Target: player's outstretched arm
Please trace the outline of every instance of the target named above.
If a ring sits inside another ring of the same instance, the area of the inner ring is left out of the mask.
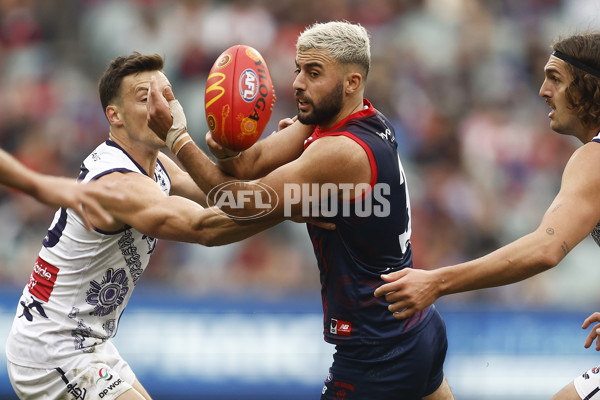
[[[427,271],[417,270],[405,270],[382,276],[387,283],[376,289],[375,296],[383,296],[392,304],[388,307],[398,319],[407,318],[430,304],[443,295],[511,284],[528,278],[556,266],[568,253],[592,231],[600,217],[600,178],[595,172],[600,168],[600,147],[595,143],[585,145],[576,151],[568,162],[563,175],[560,191],[546,212],[538,228],[533,232],[483,257],[461,264]]]
[[[104,202],[119,201],[121,197],[112,191],[110,185],[97,183],[81,184],[69,178],[41,174],[27,168],[7,152],[0,150],[0,183],[21,191],[50,206],[71,208],[80,216],[88,229],[93,228],[89,215],[94,215],[102,221],[111,223],[114,219],[101,205],[99,199]]]
[[[106,205],[108,211],[114,216],[115,222],[111,224],[100,224],[99,228],[108,231],[114,231],[128,225],[149,236],[159,239],[202,244],[208,246],[222,245],[239,241],[279,223],[282,219],[257,220],[250,224],[240,224],[226,215],[216,207],[204,208],[199,204],[189,199],[174,195],[166,196],[151,178],[143,175],[134,173],[120,173],[116,172],[104,176],[99,179],[113,185],[116,191],[122,194],[125,198],[116,206]]]

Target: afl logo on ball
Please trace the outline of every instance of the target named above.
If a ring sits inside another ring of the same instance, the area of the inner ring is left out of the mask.
[[[240,95],[244,101],[249,103],[253,101],[256,97],[258,93],[258,76],[253,69],[246,69],[241,73],[239,81],[239,87]]]

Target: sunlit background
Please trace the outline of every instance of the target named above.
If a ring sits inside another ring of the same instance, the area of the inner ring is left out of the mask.
[[[534,229],[559,188],[561,172],[571,152],[580,145],[574,139],[557,135],[549,129],[548,107],[538,95],[551,42],[559,36],[599,27],[600,5],[596,0],[234,0],[0,0],[0,145],[30,167],[43,172],[76,177],[81,160],[108,135],[108,127],[97,95],[97,80],[111,58],[136,51],[162,54],[166,59],[166,72],[185,110],[192,135],[201,146],[206,128],[203,98],[207,73],[217,56],[232,44],[247,44],[260,50],[270,69],[278,97],[266,135],[273,131],[281,118],[295,114],[291,85],[294,78],[295,39],[305,26],[317,21],[345,19],[363,24],[372,35],[372,66],[365,96],[393,122],[411,193],[414,267],[429,269],[478,257]],[[315,258],[304,225],[286,223],[242,242],[215,248],[161,241],[124,315],[115,342],[155,399],[259,399],[318,399],[334,348],[323,342],[318,275]],[[586,332],[580,329],[584,317],[600,308],[600,250],[587,238],[555,269],[517,285],[442,298],[437,304],[446,320],[450,344],[445,373],[458,399],[546,399],[580,373],[600,362],[600,354],[582,348]],[[27,281],[54,211],[21,194],[0,188],[0,399],[14,399],[6,371],[3,347],[20,292]]]

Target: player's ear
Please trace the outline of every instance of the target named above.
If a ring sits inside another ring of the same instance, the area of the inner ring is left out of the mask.
[[[360,73],[356,72],[350,72],[346,75],[345,86],[345,90],[347,94],[352,94],[359,90],[361,88],[362,80],[362,76]]]
[[[111,125],[122,126],[121,115],[118,108],[114,105],[108,105],[105,111],[106,116],[108,120]]]

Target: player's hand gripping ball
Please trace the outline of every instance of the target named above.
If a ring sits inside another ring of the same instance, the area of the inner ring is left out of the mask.
[[[205,109],[208,126],[215,141],[224,147],[234,151],[242,151],[253,145],[261,136],[271,116],[275,99],[274,89],[269,71],[265,61],[257,50],[245,45],[234,45],[223,52],[217,59],[210,71],[207,81],[205,96]]]

